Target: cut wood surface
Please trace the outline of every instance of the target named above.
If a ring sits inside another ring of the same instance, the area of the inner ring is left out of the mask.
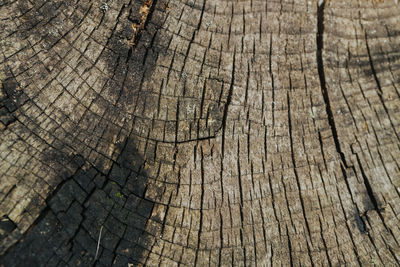
[[[198,0],[107,0],[101,1],[79,0],[1,0],[0,8],[0,266],[362,266],[400,266],[400,6],[394,1],[340,0],[322,1]]]

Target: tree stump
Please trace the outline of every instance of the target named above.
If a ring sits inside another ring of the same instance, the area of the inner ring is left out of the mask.
[[[296,1],[116,0],[92,1],[88,0],[16,1],[3,0],[0,4],[0,81],[0,266],[265,266],[398,266],[400,262],[400,15],[400,7],[396,1]]]

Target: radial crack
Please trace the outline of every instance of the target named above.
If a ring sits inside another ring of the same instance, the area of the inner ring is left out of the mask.
[[[332,133],[336,149],[339,154],[341,158],[342,162],[347,169],[348,167],[345,158],[344,154],[341,149],[336,127],[332,110],[331,106],[328,92],[326,86],[325,75],[322,55],[323,49],[323,43],[324,21],[324,13],[325,1],[318,6],[318,20],[317,25],[318,29],[316,38],[317,44],[317,56],[316,54],[317,61],[318,71],[321,89],[323,97],[325,103],[326,111],[328,118],[328,120]]]

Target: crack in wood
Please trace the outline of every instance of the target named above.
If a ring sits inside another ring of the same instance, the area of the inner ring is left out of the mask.
[[[345,155],[341,148],[333,113],[326,84],[322,52],[324,43],[323,39],[324,29],[324,8],[327,1],[318,4],[318,20],[317,25],[318,29],[317,34],[317,59],[318,71],[322,93],[325,104],[328,120],[332,133],[337,153],[340,155],[342,165],[341,167],[345,182],[351,196],[350,184],[349,184],[346,170],[350,169],[355,173],[355,169],[354,165],[349,165],[346,161]],[[357,154],[356,153],[357,160],[361,173],[367,194],[373,207],[372,209],[376,211],[384,224],[384,219],[381,213],[382,209],[379,204],[372,189],[370,182],[363,169]],[[370,60],[371,68],[373,75],[378,87],[378,89],[381,93],[382,90],[373,65],[371,56],[367,40],[367,35],[365,37],[368,55]],[[357,225],[361,225],[360,221],[356,215]],[[366,227],[359,227],[361,233],[366,233],[362,230]],[[384,103],[382,99],[381,100],[384,106]]]
[[[131,47],[135,47],[137,44],[140,38],[141,33],[145,28],[145,27],[148,23],[148,21],[151,17],[151,15],[154,10],[155,4],[156,4],[156,0],[146,0],[139,9],[140,21],[133,21],[131,24],[132,29],[134,33],[129,43]]]

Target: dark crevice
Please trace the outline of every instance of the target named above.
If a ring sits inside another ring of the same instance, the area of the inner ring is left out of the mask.
[[[321,152],[325,168],[328,169],[328,167],[325,156],[324,151],[324,147],[322,139],[321,133],[318,129],[318,138],[321,150]]]
[[[346,185],[354,204],[354,202],[348,179],[346,170],[351,169],[355,174],[355,167],[352,165],[348,165],[346,161],[345,156],[341,148],[330,101],[325,78],[323,56],[322,57],[324,41],[323,39],[324,29],[324,12],[325,2],[318,6],[318,15],[317,13],[318,21],[318,28],[316,40],[317,42],[317,61],[318,71],[322,94],[325,103],[326,111],[333,138],[335,144],[336,150],[340,156],[342,164],[341,168]],[[368,196],[372,204],[373,208],[378,214],[384,224],[383,216],[381,214],[378,202],[374,194],[370,183],[362,168],[358,155],[356,153],[357,160],[366,190]],[[355,221],[361,233],[366,233],[366,225],[358,211],[357,210],[355,217]],[[382,91],[380,84],[375,72],[367,42],[367,49],[372,71],[379,90]],[[381,97],[381,93],[377,95]],[[382,97],[381,100],[383,104]],[[384,105],[385,110],[387,111]]]
[[[222,216],[223,218],[221,211],[219,212],[220,220],[220,232],[219,230],[220,238],[220,244],[218,260],[218,267],[220,267],[222,263],[222,250],[224,241],[223,236],[223,221]]]
[[[271,179],[271,175],[268,174],[268,181],[269,189],[271,193],[272,205],[274,217],[275,221],[276,219],[278,226],[280,223],[278,219],[277,212],[277,208],[275,204],[275,198],[274,191],[272,185]],[[282,228],[278,227],[278,231],[280,236],[281,236],[281,229]]]
[[[3,215],[3,216],[0,220],[0,230],[4,233],[8,234],[12,232],[17,226],[7,215]],[[3,237],[2,233],[0,233],[0,239],[4,238]]]
[[[224,107],[221,125],[222,138],[221,145],[221,155],[224,155],[225,139],[226,124],[228,112],[228,109],[231,101],[234,83],[235,79],[234,74],[235,76],[235,67],[236,47],[234,50],[233,57],[232,70],[231,77],[230,86],[226,102]],[[221,189],[222,199],[224,199],[223,178],[224,162],[222,158],[220,161],[220,183]],[[221,95],[222,95],[223,91],[223,88],[221,91]],[[219,128],[218,131],[220,131]],[[221,100],[221,96],[220,97]]]
[[[379,216],[383,222],[384,222],[383,218],[380,212],[382,210],[374,194],[370,183],[363,169],[358,155],[356,154],[357,161],[359,166],[365,187],[369,198],[373,206],[373,209],[376,210]]]
[[[151,20],[152,18],[153,13],[157,4],[157,1],[159,0],[152,0],[152,2],[149,9],[149,12],[145,21],[144,22],[144,27],[148,27],[147,26]]]
[[[130,16],[129,15],[128,19],[131,23],[134,33],[130,42],[131,47],[129,48],[127,57],[126,62],[128,62],[132,56],[133,51],[139,42],[142,35],[143,31],[146,31],[146,27],[147,27],[151,19],[157,3],[157,0],[148,0],[143,3],[139,12],[142,18],[138,19],[133,19],[130,17],[131,16],[132,10],[128,11],[130,12]],[[144,11],[141,10],[143,9]]]
[[[318,71],[321,88],[322,93],[325,104],[327,116],[328,116],[328,120],[332,133],[337,152],[338,152],[345,167],[348,168],[345,158],[344,154],[341,149],[336,127],[332,110],[330,102],[329,96],[326,85],[324,69],[322,53],[323,49],[323,43],[324,21],[324,12],[325,2],[318,7],[318,30],[316,39],[317,43],[317,61]]]
[[[205,9],[206,1],[207,0],[204,0],[202,6],[200,17],[198,24],[196,28],[197,32],[199,30],[201,25]]]
[[[360,215],[359,211],[357,208],[354,215],[355,217],[355,222],[357,227],[362,234],[366,233],[367,232],[368,232],[365,221],[364,220]]]
[[[286,233],[288,240],[288,250],[289,256],[290,266],[293,267],[294,265],[292,251],[292,246],[290,237],[287,225],[286,228]]]
[[[353,205],[355,203],[351,189],[351,187],[349,183],[348,178],[347,172],[348,168],[345,168],[341,163],[340,167],[344,180],[344,181],[346,185],[346,187],[350,195],[350,197],[352,201]],[[353,173],[355,173],[354,168],[352,165],[350,168],[351,169]]]
[[[203,208],[204,198],[205,186],[204,188],[205,183],[204,164],[204,155],[203,150],[200,146],[201,154],[201,163],[200,161],[201,169],[201,188],[200,205],[199,226],[197,244],[197,248],[195,256],[194,266],[197,266],[198,260],[199,251],[200,247],[201,239],[201,234],[203,226]]]
[[[226,102],[224,108],[222,120],[222,126],[221,124],[222,130],[222,143],[221,154],[224,155],[224,147],[226,124],[229,106],[231,102],[235,77],[234,78],[235,72],[235,63],[236,53],[236,49],[234,49],[233,57],[232,70],[231,77],[230,86]]]
[[[251,214],[251,221],[253,225],[252,229],[253,233],[253,237],[254,251],[254,256],[255,266],[259,266],[258,261],[258,256],[260,253],[257,249],[257,242],[256,233],[258,233],[257,229],[255,229],[254,225],[256,220],[254,218],[253,214]],[[263,233],[264,235],[264,231],[262,231]]]

